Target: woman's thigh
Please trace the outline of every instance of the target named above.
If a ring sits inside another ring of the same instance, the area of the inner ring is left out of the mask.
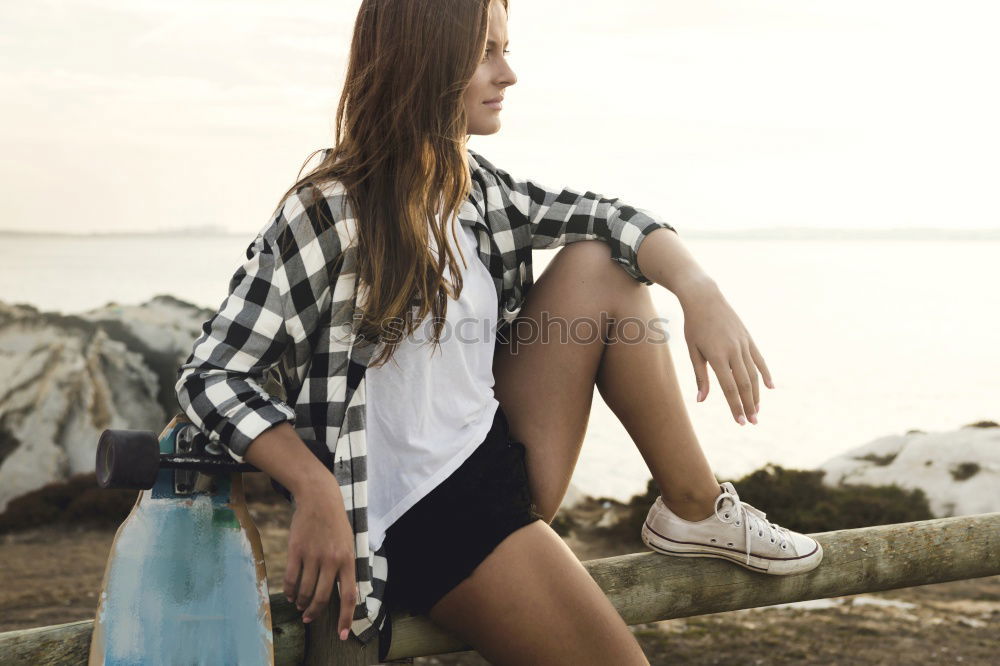
[[[489,661],[496,664],[532,664],[615,665],[649,664],[640,647],[620,615],[563,540],[544,521],[536,520],[510,534],[474,570],[472,574],[443,596],[429,611],[431,619],[467,642]]]
[[[532,496],[540,512],[551,522],[564,497],[578,459],[588,424],[596,381],[614,314],[630,299],[643,296],[644,287],[610,259],[610,248],[602,240],[576,241],[560,249],[528,292],[521,310],[508,332],[509,344],[497,344],[493,363],[494,393],[508,417],[512,439],[524,443]]]

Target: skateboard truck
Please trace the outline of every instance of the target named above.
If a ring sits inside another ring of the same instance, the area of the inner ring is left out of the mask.
[[[214,492],[214,475],[248,471],[261,471],[247,463],[239,463],[227,455],[219,443],[210,441],[206,435],[192,423],[181,422],[175,432],[173,453],[161,453],[159,439],[155,433],[141,430],[107,429],[101,434],[98,444],[96,460],[96,475],[98,484],[103,488],[151,489],[156,482],[160,469],[174,469],[174,492],[180,496],[202,491]]]

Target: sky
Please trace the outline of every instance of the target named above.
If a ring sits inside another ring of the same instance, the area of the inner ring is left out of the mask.
[[[725,0],[574,0],[510,0],[509,60],[520,80],[507,91],[499,134],[471,138],[469,145],[512,174],[552,186],[591,190],[652,211],[683,231],[746,230],[767,227],[879,229],[1000,229],[1000,127],[1000,89],[995,82],[1000,53],[1000,3],[983,0]],[[0,115],[2,230],[84,233],[161,231],[208,226],[246,235],[261,229],[310,152],[333,143],[333,122],[359,0],[291,1],[245,0],[3,0],[0,4]]]

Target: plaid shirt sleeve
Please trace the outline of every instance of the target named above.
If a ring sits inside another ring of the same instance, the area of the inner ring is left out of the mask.
[[[639,268],[637,258],[638,249],[647,236],[657,229],[664,228],[677,232],[673,226],[647,210],[625,204],[619,198],[610,198],[588,191],[582,193],[571,188],[551,189],[531,179],[517,179],[504,170],[493,167],[498,182],[506,190],[510,201],[531,228],[532,247],[536,249],[554,248],[579,240],[602,239],[609,244],[612,258],[637,280],[647,285],[654,284]]]
[[[289,196],[277,214],[246,249],[246,259],[230,279],[227,296],[216,313],[205,322],[188,358],[179,368],[175,389],[181,409],[211,440],[220,443],[235,460],[241,462],[252,441],[264,431],[285,421],[295,424],[295,411],[291,406],[267,393],[261,386],[267,373],[282,361],[294,370],[309,359],[314,330],[321,324],[325,304],[330,300],[328,265],[320,257],[316,220],[318,209],[329,210],[321,197],[316,204],[302,206],[302,190]],[[323,237],[329,247],[337,235],[332,232]]]

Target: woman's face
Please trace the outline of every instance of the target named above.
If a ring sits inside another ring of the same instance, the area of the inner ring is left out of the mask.
[[[500,128],[500,105],[486,103],[502,99],[505,89],[517,81],[516,75],[507,63],[505,51],[508,43],[506,11],[498,0],[493,0],[490,6],[489,23],[486,50],[465,92],[464,99],[468,121],[467,134],[486,135],[496,133]]]

